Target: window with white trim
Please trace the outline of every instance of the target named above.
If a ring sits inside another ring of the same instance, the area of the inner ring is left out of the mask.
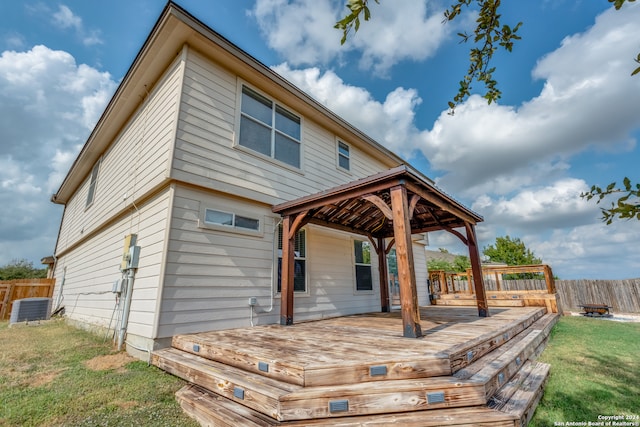
[[[306,292],[306,231],[303,229],[297,232],[294,241],[294,292],[298,292],[302,293]],[[278,269],[277,292],[281,293],[282,265],[283,229],[280,224],[278,231]]]
[[[301,118],[264,96],[245,86],[242,86],[241,113],[238,144],[261,154],[295,167],[300,169],[301,145]]]
[[[350,146],[345,143],[341,141],[338,141],[337,149],[338,161],[338,165],[339,167],[348,171],[350,170]]]
[[[235,213],[206,208],[204,214],[204,223],[210,225],[227,227],[237,229],[256,231],[260,231],[260,223],[259,219],[252,218],[245,216],[239,215]]]
[[[370,242],[357,240],[354,240],[354,258],[355,264],[356,286],[356,291],[372,291],[373,289],[372,271],[371,264],[371,246]]]
[[[86,203],[85,207],[89,207],[93,202],[94,200],[97,181],[99,171],[99,167],[101,162],[102,161],[98,160],[92,169],[89,186]]]

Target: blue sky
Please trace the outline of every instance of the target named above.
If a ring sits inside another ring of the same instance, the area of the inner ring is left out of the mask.
[[[599,207],[578,197],[593,184],[604,185],[627,176],[640,183],[640,77],[630,77],[640,45],[640,4],[631,4],[616,12],[606,0],[504,2],[503,21],[514,24],[523,20],[522,37],[511,54],[499,53],[494,63],[503,98],[491,106],[475,95],[458,108],[454,117],[448,115],[446,107],[467,67],[468,46],[459,44],[456,32],[472,29],[473,14],[443,26],[442,13],[448,2],[421,0],[384,0],[371,6],[373,19],[342,47],[339,32],[331,26],[346,11],[343,0],[183,0],[178,3],[217,32],[275,70],[435,180],[442,189],[486,217],[478,229],[481,247],[494,243],[496,236],[518,237],[561,278],[614,279],[640,277],[640,221],[619,221],[607,227],[601,222]],[[53,253],[63,208],[48,202],[166,4],[163,0],[54,1],[0,2],[0,265],[23,257],[39,265],[39,259]],[[447,233],[432,233],[431,247],[466,253],[455,237]]]

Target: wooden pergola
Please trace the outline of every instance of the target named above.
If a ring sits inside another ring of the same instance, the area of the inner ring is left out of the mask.
[[[294,239],[298,230],[308,223],[368,236],[378,256],[380,280],[381,311],[390,311],[390,305],[386,256],[395,243],[398,271],[404,337],[422,337],[418,303],[412,241],[411,234],[443,230],[451,232],[467,245],[471,262],[479,317],[488,317],[489,313],[484,289],[475,226],[483,218],[451,198],[418,173],[403,165],[384,172],[340,186],[274,206],[272,210],[283,217],[283,226],[280,325],[293,325],[294,299]],[[457,228],[464,228],[465,234],[460,233]]]

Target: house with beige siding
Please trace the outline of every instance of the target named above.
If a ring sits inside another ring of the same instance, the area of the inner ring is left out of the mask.
[[[405,273],[407,314],[428,303],[424,232],[448,228],[475,245],[474,224],[483,219],[452,200],[404,161],[170,1],[166,7],[52,200],[65,206],[55,250],[54,308],[63,308],[68,320],[87,327],[113,330],[130,352],[149,351],[169,345],[172,335],[273,323],[287,323],[391,309],[386,256],[398,244]],[[398,202],[409,229],[399,234],[392,189],[406,184]],[[467,238],[454,228],[466,226]],[[319,197],[334,194],[333,200]]]

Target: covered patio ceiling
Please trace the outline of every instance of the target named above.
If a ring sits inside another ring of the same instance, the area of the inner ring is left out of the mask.
[[[293,324],[294,237],[297,231],[306,224],[313,224],[357,234],[368,236],[378,256],[380,277],[381,310],[389,311],[386,256],[395,243],[400,287],[401,307],[405,337],[421,337],[420,322],[413,255],[412,234],[443,230],[453,233],[468,246],[473,275],[479,315],[489,316],[480,267],[480,261],[475,232],[475,225],[483,220],[481,216],[467,208],[434,186],[432,182],[407,166],[402,166],[314,194],[274,206],[271,210],[283,216],[281,325]],[[464,228],[465,236],[460,232],[458,228]]]

